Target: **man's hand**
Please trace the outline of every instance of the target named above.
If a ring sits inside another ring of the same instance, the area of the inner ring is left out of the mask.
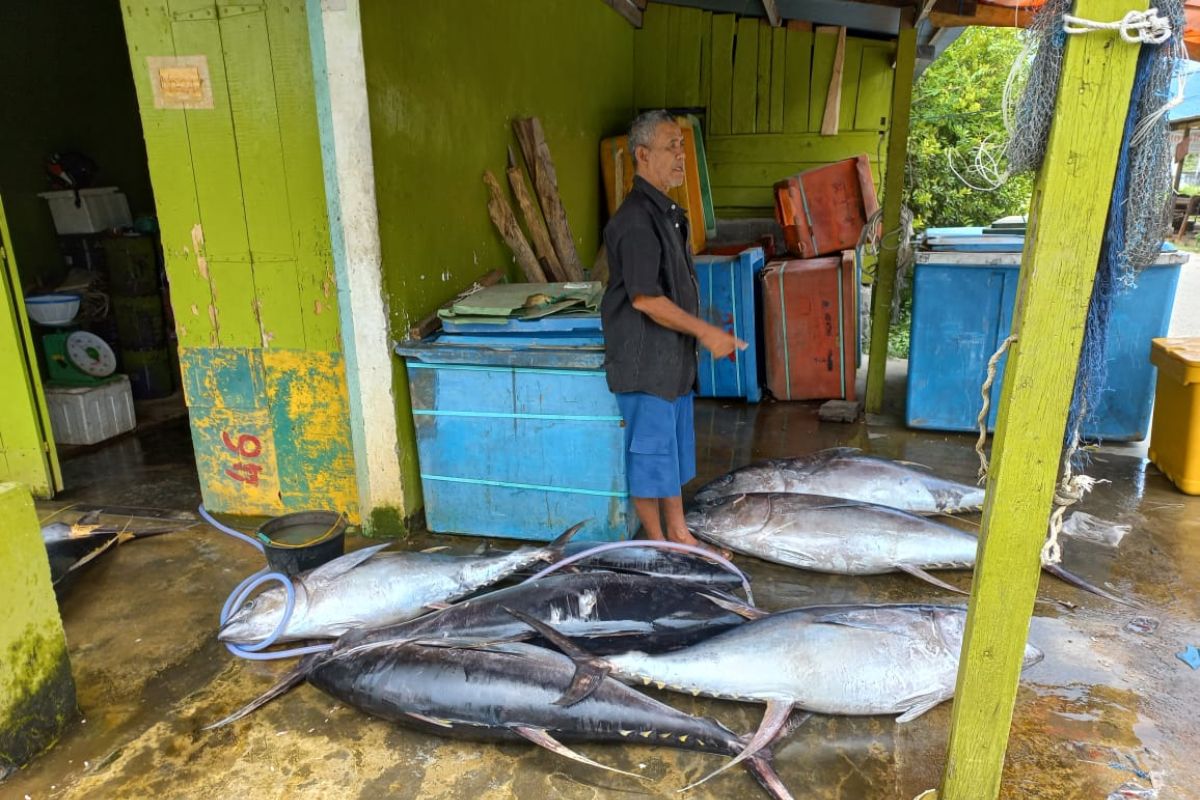
[[[714,358],[718,359],[728,357],[736,350],[745,350],[749,344],[717,326],[708,325],[697,337],[701,346],[710,351]]]

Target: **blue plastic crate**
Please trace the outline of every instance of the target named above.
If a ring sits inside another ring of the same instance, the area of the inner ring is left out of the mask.
[[[603,346],[599,338],[585,346],[563,346],[556,337],[506,337],[492,346],[463,342],[462,337],[446,335],[431,341],[396,346],[396,353],[406,357],[427,524],[431,531],[547,541],[577,522],[589,520],[577,540],[607,541],[629,538],[639,526],[627,493],[623,422],[602,370]]]
[[[906,422],[912,428],[975,432],[982,399],[979,392],[986,375],[988,360],[1011,331],[1020,267],[1021,252],[987,252],[978,248],[986,245],[987,235],[970,234],[964,237],[964,250],[954,251],[953,235],[938,238],[943,251],[918,253],[915,267],[906,410]],[[1156,264],[1142,271],[1135,289],[1116,295],[1105,348],[1109,377],[1092,423],[1083,428],[1085,438],[1112,441],[1138,441],[1147,436],[1152,409],[1155,373],[1149,359],[1151,339],[1166,335],[1181,264],[1187,257],[1165,251]],[[991,394],[988,428],[994,430],[1007,357],[1001,359]],[[998,236],[1000,247],[1009,248],[1011,236]]]
[[[738,256],[696,256],[695,266],[700,292],[700,317],[731,332],[750,345],[743,351],[736,351],[730,358],[714,359],[708,351],[700,349],[698,355],[698,396],[744,398],[749,402],[759,402],[761,398],[762,368],[759,356],[759,329],[756,296],[758,274],[764,268],[765,260],[763,248],[755,247],[742,251]]]

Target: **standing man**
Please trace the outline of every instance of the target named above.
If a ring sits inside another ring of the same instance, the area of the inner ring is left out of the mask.
[[[688,215],[665,193],[684,182],[685,149],[682,131],[671,115],[662,110],[643,113],[632,122],[628,144],[636,166],[632,190],[605,228],[604,239],[611,276],[600,308],[606,345],[607,383],[617,399],[625,424],[626,461],[630,492],[640,521],[649,538],[699,545],[685,525],[681,487],[695,476],[695,439],[693,412],[697,342],[719,359],[748,346],[727,331],[699,319],[699,292],[689,245]]]

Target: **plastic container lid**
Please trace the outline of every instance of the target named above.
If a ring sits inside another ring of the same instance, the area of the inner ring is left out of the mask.
[[[1165,374],[1184,384],[1200,383],[1200,337],[1178,337],[1174,338],[1156,338],[1152,340],[1151,362]]]

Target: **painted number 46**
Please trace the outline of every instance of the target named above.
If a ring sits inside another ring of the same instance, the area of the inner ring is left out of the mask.
[[[228,432],[222,432],[222,442],[227,449],[244,460],[240,460],[225,469],[225,474],[234,480],[251,485],[257,485],[259,481],[259,475],[263,469],[261,465],[251,462],[262,454],[262,442],[255,436],[248,434],[239,434],[235,442]]]

